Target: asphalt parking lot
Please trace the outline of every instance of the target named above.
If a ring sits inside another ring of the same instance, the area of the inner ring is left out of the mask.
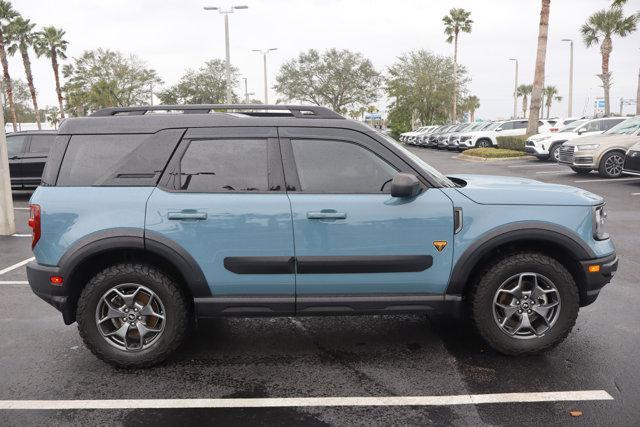
[[[84,347],[74,326],[65,326],[57,311],[33,295],[26,281],[25,267],[19,264],[31,257],[27,207],[29,193],[14,192],[17,234],[0,238],[0,401],[17,400],[207,399],[249,398],[400,397],[474,396],[487,394],[563,392],[545,402],[513,402],[497,399],[495,403],[457,403],[452,397],[433,405],[402,399],[386,407],[383,399],[361,406],[335,406],[320,400],[311,406],[297,399],[283,406],[260,408],[247,404],[232,408],[145,408],[83,409],[79,406],[72,409],[0,409],[0,424],[88,424],[161,425],[218,423],[331,425],[340,424],[373,425],[404,424],[588,424],[637,425],[640,415],[640,285],[640,177],[605,181],[596,175],[580,176],[553,163],[526,160],[471,162],[455,159],[454,153],[414,148],[410,149],[444,173],[472,173],[519,176],[580,187],[604,196],[608,205],[608,229],[617,247],[621,265],[612,283],[605,288],[596,303],[581,310],[576,327],[564,343],[544,356],[512,358],[502,356],[489,349],[465,324],[448,319],[419,316],[324,317],[261,319],[222,319],[203,322],[183,348],[164,365],[148,370],[118,370],[98,360]],[[571,391],[604,391],[612,400],[571,400]],[[570,411],[580,411],[582,416],[572,417]]]

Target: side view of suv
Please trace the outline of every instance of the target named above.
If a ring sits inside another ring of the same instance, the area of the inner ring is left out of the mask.
[[[495,349],[511,356],[545,351],[561,342],[573,327],[580,307],[592,304],[616,271],[618,262],[613,244],[605,230],[604,199],[581,189],[519,178],[464,175],[444,176],[389,137],[364,124],[347,119],[324,107],[272,105],[191,105],[100,109],[92,117],[70,118],[62,124],[48,160],[40,187],[33,193],[30,203],[35,261],[27,264],[28,279],[34,293],[58,309],[66,324],[78,323],[79,333],[90,350],[104,361],[123,367],[147,367],[161,362],[176,350],[198,318],[225,316],[284,316],[445,312],[456,316],[467,309],[480,335]]]
[[[40,183],[41,178],[47,159],[49,151],[54,142],[57,131],[23,131],[8,134],[6,138],[8,150],[10,176],[12,188],[17,189],[37,187]]]

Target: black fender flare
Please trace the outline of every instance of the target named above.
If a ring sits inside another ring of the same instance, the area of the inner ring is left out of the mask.
[[[459,295],[463,294],[469,278],[473,270],[479,261],[490,252],[503,245],[520,241],[529,241],[548,242],[561,247],[577,260],[584,260],[596,258],[596,255],[578,234],[567,228],[549,223],[534,221],[522,221],[505,225],[492,230],[482,235],[462,253],[453,267],[451,277],[446,291],[447,295]]]

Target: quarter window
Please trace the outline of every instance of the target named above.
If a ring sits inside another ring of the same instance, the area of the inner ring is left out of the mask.
[[[195,140],[190,142],[188,147],[180,162],[176,187],[181,190],[192,192],[269,191],[268,178],[267,139],[232,139],[230,140]]]
[[[312,193],[347,193],[356,194],[389,193],[391,181],[397,170],[370,150],[356,144],[346,142],[330,140],[292,140],[291,142],[299,179],[302,191]]]
[[[49,153],[50,150],[55,140],[56,134],[50,134],[48,135],[32,135],[29,150],[30,153]]]
[[[17,156],[21,154],[22,152],[26,137],[25,135],[17,135],[15,136],[9,136],[5,139],[7,140],[8,156],[9,158]]]
[[[503,130],[512,130],[514,127],[514,122],[505,122],[499,127]]]

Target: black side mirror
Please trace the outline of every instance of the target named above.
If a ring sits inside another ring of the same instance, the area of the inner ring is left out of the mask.
[[[421,189],[420,182],[416,176],[412,174],[406,173],[397,173],[393,178],[391,184],[391,196],[401,198],[414,197],[420,194]]]

